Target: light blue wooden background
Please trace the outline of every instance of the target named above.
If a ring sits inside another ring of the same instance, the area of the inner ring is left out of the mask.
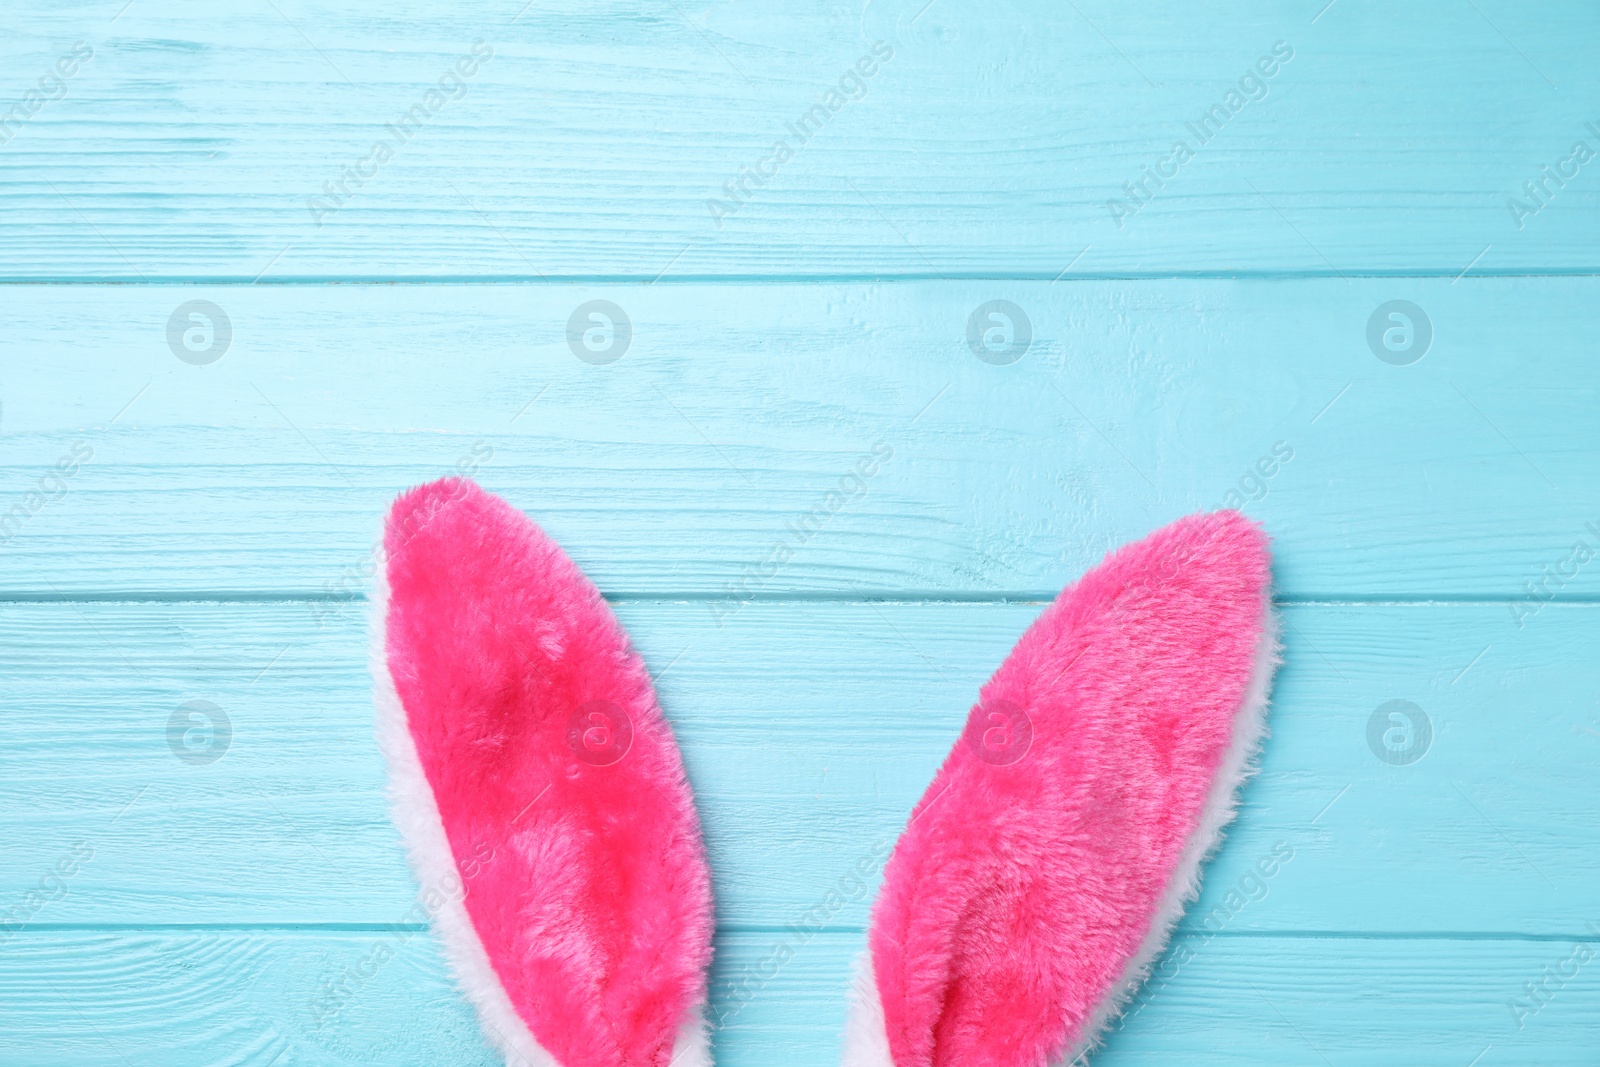
[[[394,492],[477,456],[480,479],[540,520],[605,589],[652,669],[683,746],[713,855],[720,924],[714,980],[718,1062],[733,1067],[831,1064],[868,901],[836,888],[905,818],[986,676],[1045,601],[1110,547],[1237,491],[1274,535],[1288,646],[1262,769],[1158,980],[1094,1061],[1097,1065],[1594,1065],[1600,1052],[1600,788],[1600,477],[1599,473],[1600,206],[1600,128],[1600,9],[1591,2],[1300,0],[1254,4],[802,0],[788,4],[510,0],[464,5],[328,0],[14,0],[0,19],[0,238],[0,537],[0,909],[0,1064],[487,1064],[493,1061],[412,907],[415,891],[385,809],[364,664],[363,569],[380,514]],[[879,40],[894,56],[719,227],[707,208]],[[968,317],[988,300],[1011,300],[1032,324],[1024,358],[993,366],[968,348]],[[592,298],[624,307],[634,338],[614,364],[575,359],[566,320]],[[1419,305],[1433,334],[1421,361],[1393,366],[1368,346],[1368,319],[1391,299]],[[374,172],[371,146],[479,41],[494,53]],[[1366,738],[1376,708],[1412,700],[1431,723],[1431,747],[1411,765],[1384,763]],[[233,332],[219,360],[196,366],[168,342],[168,320],[191,299],[223,308]],[[894,454],[776,573],[762,564],[866,452]],[[233,732],[209,764],[178,759],[168,721],[197,699],[221,708]],[[1281,43],[1291,53],[1204,145],[1189,128]],[[1127,192],[1183,138],[1194,156],[1134,203]],[[1294,858],[1260,885],[1246,872],[1277,846]]]

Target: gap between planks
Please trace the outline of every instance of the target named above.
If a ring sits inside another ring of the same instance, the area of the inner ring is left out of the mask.
[[[15,937],[64,933],[141,933],[162,934],[268,932],[340,935],[430,931],[428,923],[267,922],[169,923],[66,922],[30,924],[11,933]],[[1203,936],[1210,940],[1318,940],[1401,941],[1557,943],[1588,942],[1595,938],[1588,930],[1541,933],[1506,931],[1390,931],[1306,930],[1211,930],[1182,923],[1174,930],[1174,937]],[[738,923],[725,923],[715,927],[718,935],[793,933],[794,925]],[[861,924],[827,924],[806,928],[812,933],[846,935],[865,934],[867,927]]]
[[[1059,591],[1019,590],[965,594],[949,593],[884,592],[866,595],[828,592],[767,594],[738,599],[714,592],[643,592],[623,591],[601,594],[608,604],[661,604],[735,601],[739,603],[855,604],[912,604],[1044,605],[1054,601]],[[201,591],[114,591],[63,593],[12,592],[0,594],[0,604],[99,603],[251,604],[367,603],[366,595],[331,595],[304,590],[270,591]],[[1493,606],[1526,601],[1526,596],[1416,593],[1406,597],[1392,594],[1316,594],[1273,598],[1276,607],[1409,606]],[[1600,605],[1600,594],[1562,594],[1556,602],[1573,605]]]
[[[1228,270],[1088,272],[951,272],[732,274],[700,273],[658,276],[624,274],[498,275],[289,276],[266,279],[235,275],[176,275],[151,278],[115,275],[83,277],[49,276],[0,278],[0,287],[43,286],[268,286],[287,287],[401,285],[410,286],[511,285],[524,286],[647,285],[878,285],[904,283],[1009,282],[1141,282],[1186,280],[1271,281],[1391,279],[1459,279],[1463,272],[1456,267],[1443,268],[1348,271],[1320,270]],[[1600,266],[1588,267],[1477,269],[1473,278],[1600,278]]]

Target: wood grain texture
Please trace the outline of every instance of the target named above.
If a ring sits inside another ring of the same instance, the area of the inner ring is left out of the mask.
[[[4,513],[11,514],[75,446],[93,455],[0,545],[0,588],[11,593],[359,593],[380,517],[398,489],[469,465],[486,485],[532,513],[610,594],[745,598],[786,595],[1050,596],[1112,547],[1194,509],[1240,503],[1276,537],[1279,592],[1290,597],[1521,597],[1600,523],[1593,337],[1600,324],[1600,283],[1593,279],[1462,279],[722,286],[4,287],[0,304],[17,357],[1,369]],[[621,360],[601,367],[576,359],[565,334],[573,309],[594,298],[616,301],[633,321],[633,340]],[[167,318],[192,298],[216,301],[234,324],[230,349],[208,367],[181,362],[167,344]],[[1034,340],[1019,362],[999,367],[976,358],[965,336],[973,311],[992,299],[1012,300],[1032,322]],[[1432,324],[1430,351],[1409,367],[1385,364],[1367,346],[1368,319],[1391,299],[1414,300]],[[1600,595],[1591,567],[1545,590],[1562,598]],[[889,453],[865,479],[854,472],[877,448]]]
[[[10,681],[6,747],[0,750],[0,901],[19,901],[77,841],[95,851],[62,893],[31,917],[34,923],[395,923],[412,908],[415,889],[385,810],[383,768],[373,739],[360,610],[317,621],[308,603],[235,604],[51,603],[0,607],[0,668]],[[1600,915],[1600,830],[1592,817],[1599,669],[1590,655],[1600,606],[1550,606],[1519,632],[1504,605],[1294,605],[1285,610],[1286,655],[1261,770],[1186,922],[1196,929],[1432,934],[1487,932],[1575,936]],[[882,858],[955,737],[980,685],[1042,606],[1032,604],[758,603],[719,630],[703,603],[641,602],[617,609],[653,672],[683,749],[711,850],[719,921],[742,929],[810,922],[841,930],[861,928]],[[1410,766],[1386,765],[1368,745],[1368,719],[1391,699],[1413,700],[1432,724],[1431,750]],[[209,700],[226,714],[232,732],[215,763],[178,759],[168,721],[190,700]],[[1283,847],[1294,855],[1263,880],[1260,862]]]
[[[6,1033],[0,1064],[15,1067],[67,1062],[97,1067],[156,1062],[175,1067],[429,1063],[487,1067],[495,1062],[427,934],[415,931],[338,932],[156,931],[46,932],[19,937],[0,958],[0,1029]],[[1421,1067],[1460,1067],[1490,1049],[1484,1061],[1562,1067],[1589,1067],[1600,1034],[1595,963],[1584,964],[1521,1028],[1508,1004],[1551,966],[1572,969],[1573,941],[1447,941],[1213,937],[1177,939],[1151,986],[1094,1060],[1096,1067],[1157,1067],[1165,1064],[1390,1067],[1398,1060]],[[774,1063],[821,1067],[837,1063],[846,985],[861,935],[820,933],[803,942],[779,934],[739,933],[718,937],[713,977],[712,1013],[727,1020],[715,1033],[715,1060],[724,1067],[761,1067]]]
[[[1522,6],[1499,0],[1468,5],[1272,2],[1241,11],[1215,5],[1015,2],[983,8],[909,0],[862,6],[815,0],[781,9],[723,2],[684,6],[504,1],[445,13],[435,5],[289,0],[272,4],[25,0],[4,14],[5,107],[24,98],[78,40],[94,55],[1,146],[8,179],[0,274],[13,279],[524,277],[1007,275],[1312,272],[1318,274],[1592,271],[1600,266],[1600,181],[1569,161],[1576,140],[1600,148],[1594,51],[1600,12],[1581,0]],[[787,131],[881,41],[894,52],[804,143]],[[478,38],[494,54],[403,140],[388,129],[428,96]],[[1549,205],[1517,222],[1509,203],[1564,162],[1570,180],[1544,185]],[[1203,139],[1190,130],[1214,106],[1228,118]],[[768,176],[731,197],[724,187],[759,165]],[[713,197],[739,206],[720,221],[707,205]],[[1241,90],[1264,57],[1274,75]],[[787,136],[795,156],[778,164],[773,145]]]
[[[1048,599],[1109,549],[1197,508],[1240,504],[1273,534],[1287,648],[1261,771],[1167,958],[1094,1065],[1595,1067],[1600,963],[1570,973],[1577,940],[1600,942],[1599,669],[1600,429],[1600,257],[1600,150],[1600,7],[1578,0],[1539,4],[1273,0],[1257,5],[805,0],[801,4],[423,3],[16,0],[0,16],[0,817],[0,1066],[494,1064],[442,963],[390,824],[372,731],[362,601],[379,516],[398,489],[465,467],[541,521],[609,595],[653,672],[685,753],[711,849],[720,925],[712,989],[723,1067],[832,1065],[876,866],[985,678]],[[1415,701],[1433,734],[1418,763],[1385,763],[1368,734],[1392,700]],[[568,336],[581,305],[619,304],[633,332],[617,362],[584,362]],[[1369,339],[1392,300],[1416,304],[1430,341],[1412,364]],[[1015,363],[972,348],[994,300],[1031,339]],[[196,299],[221,308],[229,340],[212,363],[182,340]],[[880,42],[883,50],[804,141],[790,128]],[[185,714],[207,700],[230,719],[225,754],[204,763],[209,733]]]

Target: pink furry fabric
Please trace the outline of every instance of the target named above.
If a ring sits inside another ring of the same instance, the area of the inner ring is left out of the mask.
[[[1267,676],[1277,657],[1269,604],[1270,560],[1265,534],[1236,511],[1187,517],[1115,552],[1070,588],[1032,624],[980,694],[965,731],[933,779],[888,862],[870,933],[871,972],[855,1017],[847,1041],[846,1064],[891,1067],[1038,1067],[1083,1048],[1137,982],[1195,887],[1195,871],[1233,809],[1233,792],[1259,736]]]
[[[461,970],[485,955],[492,973],[462,977],[493,1035],[514,1061],[577,1067],[667,1067],[680,1040],[696,1046],[713,930],[709,872],[682,761],[642,663],[597,590],[554,542],[523,514],[465,479],[446,479],[408,491],[392,507],[384,537],[388,593],[383,654],[411,741],[438,816],[434,824],[426,795],[395,798],[420,871],[431,865],[430,825],[442,824],[465,913],[465,945],[451,945]],[[409,758],[402,733],[395,768]],[[521,1024],[532,1036],[505,1033]],[[424,816],[400,811],[417,803]]]

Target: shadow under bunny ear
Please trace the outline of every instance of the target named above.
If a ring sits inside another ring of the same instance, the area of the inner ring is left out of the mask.
[[[379,738],[389,766],[392,809],[439,936],[491,1042],[518,1067],[710,1067],[703,1020],[713,928],[710,880],[701,833],[681,758],[642,662],[598,591],[561,549],[526,516],[468,480],[453,477],[402,493],[388,516],[374,597],[372,666]]]
[[[1237,511],[1191,515],[1113,553],[1069,588],[1033,623],[981,692],[964,730],[912,814],[885,868],[845,1036],[844,1067],[1040,1067],[1073,1060],[1091,1047],[1145,977],[1187,904],[1198,895],[1200,865],[1216,849],[1265,733],[1268,686],[1279,657],[1267,536]]]

